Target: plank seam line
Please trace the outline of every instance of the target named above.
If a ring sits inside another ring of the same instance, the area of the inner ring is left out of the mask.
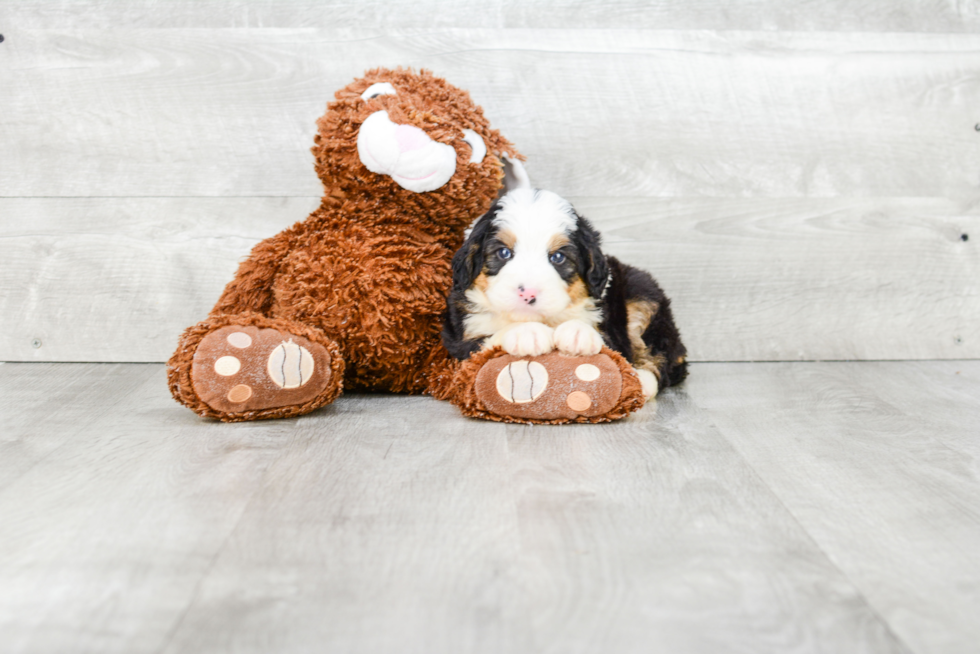
[[[889,621],[884,618],[877,608],[865,594],[864,589],[857,585],[800,521],[795,514],[786,504],[783,499],[776,491],[761,475],[754,465],[747,459],[745,455],[728,436],[726,431],[709,418],[709,423],[732,449],[746,466],[756,480],[763,485],[784,510],[793,523],[797,525],[808,541],[824,556],[826,560],[854,590],[857,595],[885,629],[888,634],[910,654],[915,652],[907,642],[896,633]],[[697,405],[700,410],[705,409]]]

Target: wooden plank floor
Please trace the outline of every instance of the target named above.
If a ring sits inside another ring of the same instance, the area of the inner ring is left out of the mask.
[[[423,397],[351,395],[303,419],[227,425],[201,419],[171,402],[160,364],[0,364],[0,652],[416,652],[428,654],[478,652],[976,652],[980,629],[980,361],[696,364],[688,383],[626,421],[607,426],[523,427],[464,420],[451,406]]]

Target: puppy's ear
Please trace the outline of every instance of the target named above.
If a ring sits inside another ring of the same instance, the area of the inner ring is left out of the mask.
[[[607,284],[609,271],[605,256],[601,250],[601,238],[599,234],[586,219],[576,213],[577,227],[572,236],[572,240],[578,250],[579,260],[579,273],[588,288],[591,297],[600,298]]]
[[[499,204],[495,202],[491,207],[489,211],[476,221],[470,230],[463,244],[455,254],[452,261],[453,281],[453,290],[463,292],[470,288],[476,278],[482,270],[484,261],[483,251],[486,238],[491,234],[493,221],[499,209]]]

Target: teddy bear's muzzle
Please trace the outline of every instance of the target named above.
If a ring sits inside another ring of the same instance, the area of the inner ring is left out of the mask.
[[[407,190],[418,193],[433,191],[443,186],[455,174],[457,153],[452,146],[432,140],[423,130],[409,125],[400,125],[391,121],[387,112],[382,110],[374,113],[363,122],[358,133],[357,146],[360,161],[372,172],[390,176],[398,185]]]

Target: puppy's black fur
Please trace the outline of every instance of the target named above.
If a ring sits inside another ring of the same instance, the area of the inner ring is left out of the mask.
[[[637,367],[647,367],[644,362],[652,364],[659,380],[660,389],[681,383],[687,377],[686,349],[682,342],[673,318],[669,299],[652,276],[645,271],[622,263],[613,257],[608,257],[607,261],[611,271],[609,288],[600,304],[603,320],[598,327],[608,347],[618,352]],[[631,341],[628,327],[629,309],[642,303],[652,303],[657,308],[641,332],[641,342],[645,352],[638,352]]]
[[[681,383],[687,375],[686,351],[672,316],[669,299],[650,274],[604,255],[601,249],[601,237],[588,221],[576,213],[576,228],[569,236],[570,243],[558,250],[565,255],[565,261],[554,266],[566,283],[571,284],[580,278],[604,317],[598,327],[607,346],[620,354],[636,367],[649,369],[658,376],[660,389]],[[500,208],[498,201],[476,222],[463,245],[455,254],[452,262],[453,284],[444,318],[443,343],[453,358],[464,360],[481,348],[485,337],[467,340],[464,334],[464,318],[473,310],[465,295],[481,274],[493,276],[506,264],[495,255],[504,245],[496,238],[497,230],[493,223]],[[631,313],[639,321],[631,338],[629,324]]]
[[[452,262],[453,282],[443,320],[442,340],[449,354],[458,360],[464,360],[481,348],[484,339],[466,340],[464,336],[464,318],[470,311],[465,295],[483,269],[489,254],[495,252],[493,240],[496,231],[493,227],[493,221],[501,207],[498,200],[474,225],[463,244],[454,255]]]

